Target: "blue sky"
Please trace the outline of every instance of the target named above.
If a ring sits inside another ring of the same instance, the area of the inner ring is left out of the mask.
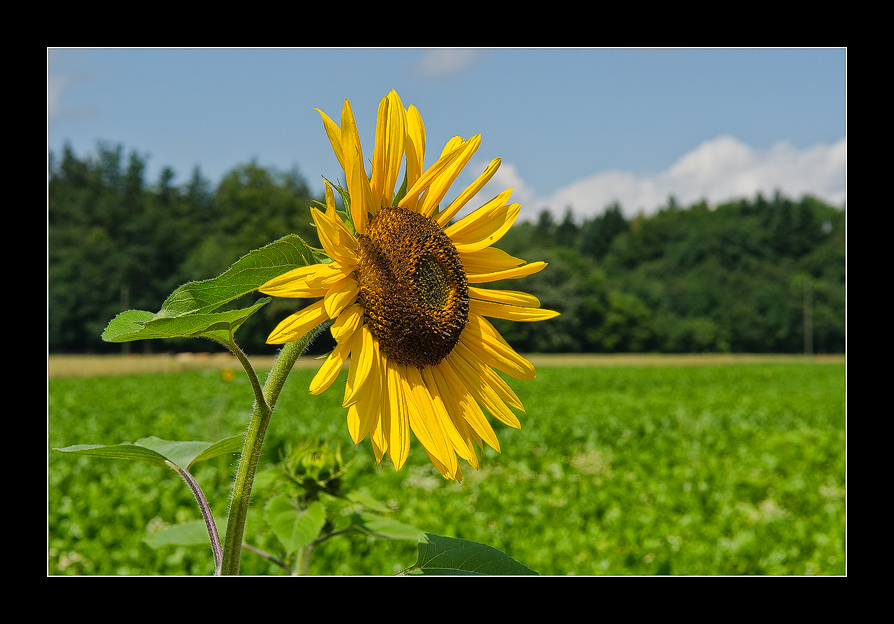
[[[846,49],[82,49],[48,49],[48,148],[58,154],[67,141],[79,158],[93,153],[99,140],[148,156],[147,183],[154,184],[164,165],[176,171],[175,184],[186,184],[196,164],[214,185],[231,169],[254,158],[262,166],[286,170],[296,166],[316,193],[323,189],[322,178],[343,179],[315,107],[338,120],[344,99],[351,100],[364,145],[371,152],[378,101],[391,89],[420,110],[426,126],[429,165],[450,137],[482,134],[482,146],[452,190],[456,193],[478,175],[493,157],[502,157],[501,170],[478,197],[482,202],[507,187],[514,187],[512,201],[522,202],[522,218],[532,218],[546,206],[559,217],[569,205],[578,219],[600,213],[611,201],[618,201],[627,215],[655,212],[672,193],[683,206],[704,198],[711,204],[778,189],[793,198],[807,192],[840,206],[846,201]]]

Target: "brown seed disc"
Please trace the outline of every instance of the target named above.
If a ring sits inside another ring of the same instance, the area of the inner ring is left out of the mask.
[[[462,262],[451,240],[435,222],[415,212],[399,207],[384,207],[369,222],[367,232],[359,237],[361,256],[357,271],[360,288],[359,300],[364,305],[366,322],[386,355],[398,363],[415,366],[420,369],[440,363],[453,350],[468,320],[469,302],[467,282]]]

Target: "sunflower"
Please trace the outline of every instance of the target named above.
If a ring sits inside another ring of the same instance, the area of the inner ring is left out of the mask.
[[[325,392],[350,358],[344,397],[349,432],[356,445],[369,435],[378,464],[386,454],[398,470],[408,457],[411,430],[444,478],[462,480],[458,456],[477,469],[485,443],[499,453],[500,444],[484,412],[511,427],[521,428],[513,408],[524,411],[523,404],[495,369],[523,381],[535,378],[535,368],[509,346],[486,317],[522,321],[538,321],[555,317],[559,313],[541,309],[537,297],[521,292],[481,288],[478,284],[530,275],[544,269],[546,262],[527,263],[491,246],[507,231],[519,214],[519,204],[507,204],[511,188],[454,223],[450,221],[495,174],[501,161],[495,158],[481,175],[442,210],[439,206],[447,191],[480,145],[480,134],[466,140],[454,136],[433,165],[424,169],[425,130],[416,107],[405,108],[394,90],[379,104],[371,174],[365,173],[364,158],[350,102],[345,100],[340,126],[319,110],[332,146],[345,174],[345,212],[336,209],[332,186],[326,181],[326,209],[310,208],[322,247],[332,261],[298,268],[264,284],[260,292],[279,297],[321,299],[282,321],[267,338],[270,345],[296,341],[322,322],[332,320],[331,332],[337,344],[310,383],[310,394]],[[397,194],[395,188],[405,158],[404,181]]]

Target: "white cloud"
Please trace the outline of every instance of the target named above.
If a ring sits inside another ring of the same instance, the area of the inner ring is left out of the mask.
[[[416,75],[427,78],[444,76],[458,72],[476,63],[481,56],[478,50],[464,48],[444,48],[440,49],[432,49],[424,51],[415,68]]]
[[[546,206],[558,217],[571,205],[577,217],[589,217],[601,213],[605,207],[617,201],[627,217],[634,216],[640,212],[653,213],[667,204],[668,196],[673,195],[679,205],[686,206],[704,199],[712,206],[738,197],[753,198],[759,191],[769,198],[777,189],[788,197],[797,198],[804,194],[811,194],[838,206],[846,201],[846,137],[832,145],[820,144],[800,151],[786,142],[778,143],[768,150],[755,150],[731,136],[720,136],[703,143],[682,157],[666,170],[653,175],[638,175],[628,171],[614,170],[599,172],[562,187],[548,197],[541,196],[529,187],[511,164],[504,163],[495,178],[482,190],[480,197],[492,197],[496,190],[514,186],[512,201],[522,203],[522,218],[532,219]]]
[[[47,83],[47,108],[48,120],[51,124],[60,116],[62,107],[61,102],[63,93],[66,87],[71,81],[70,76],[49,76]]]
[[[47,120],[49,125],[64,118],[85,118],[96,115],[95,107],[87,106],[72,107],[66,104],[66,93],[82,83],[89,81],[90,77],[83,72],[68,68],[64,60],[58,60],[62,55],[57,51],[51,51],[50,57],[55,60],[51,61],[67,69],[63,71],[56,70],[52,65],[48,68],[47,83]]]

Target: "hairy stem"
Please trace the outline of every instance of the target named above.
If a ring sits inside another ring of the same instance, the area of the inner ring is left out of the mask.
[[[236,343],[232,341],[223,343],[236,357],[243,367],[249,378],[255,398],[256,402],[261,401],[265,401],[262,389],[257,375],[255,371],[247,357],[240,347]]]
[[[263,442],[275,404],[294,364],[305,348],[329,323],[323,323],[300,340],[285,345],[274,362],[261,392],[257,393],[234,483],[223,549],[223,557],[220,575],[234,575],[239,573],[239,569],[243,538],[253,481],[262,450]],[[248,360],[240,358],[249,373],[250,379],[254,373]]]
[[[195,478],[185,469],[178,466],[167,460],[165,462],[169,467],[178,472],[191,489],[198,503],[202,515],[205,522],[212,548],[215,565],[215,575],[219,574],[221,569],[223,552],[219,536],[210,507],[202,490]]]
[[[310,544],[303,547],[299,550],[298,556],[292,576],[307,575],[310,559],[314,546]]]

